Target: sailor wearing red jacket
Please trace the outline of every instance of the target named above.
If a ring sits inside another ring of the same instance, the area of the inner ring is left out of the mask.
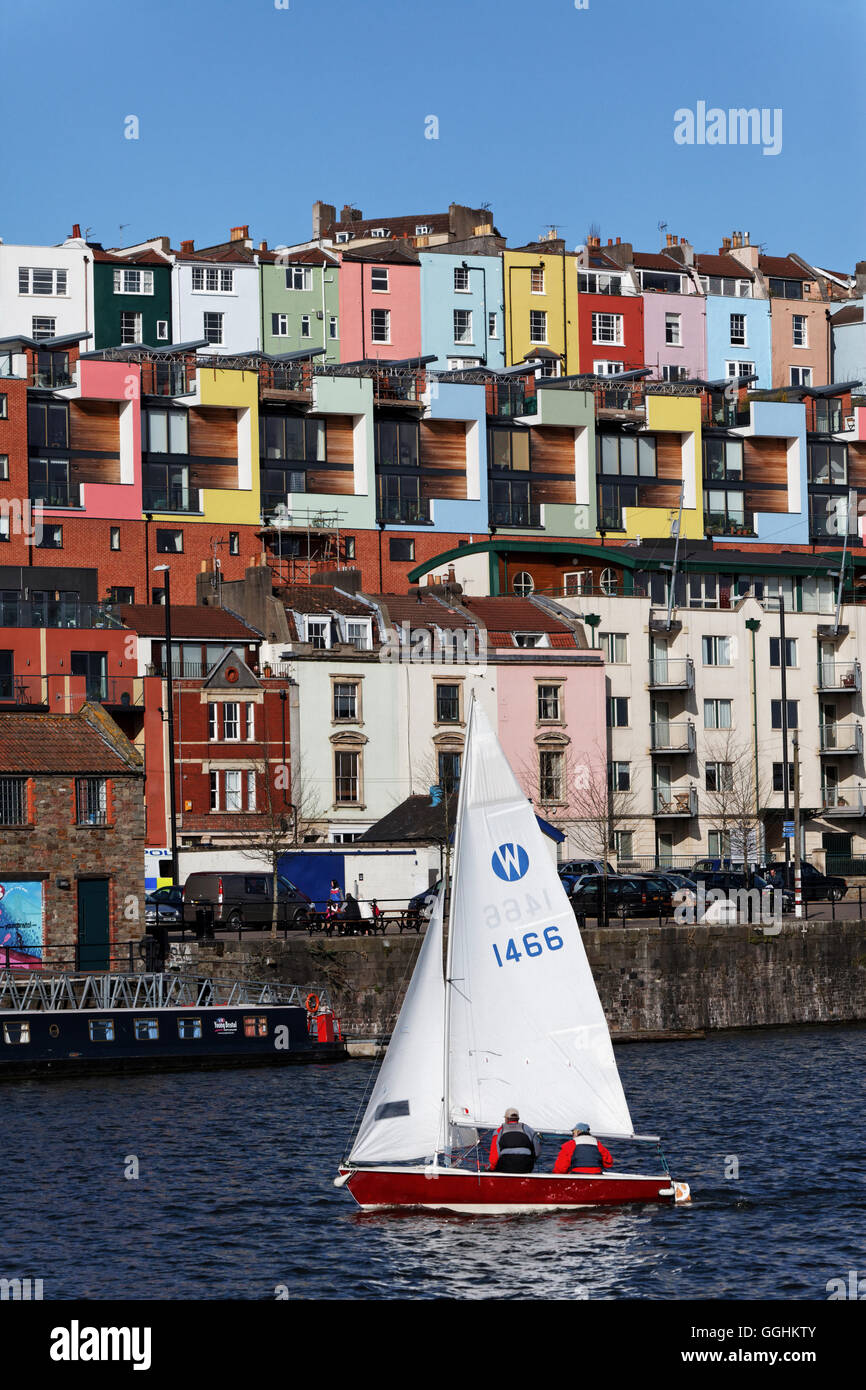
[[[602,1143],[591,1135],[589,1125],[582,1122],[576,1124],[572,1132],[573,1138],[563,1145],[558,1155],[553,1169],[554,1173],[602,1174],[603,1168],[610,1168],[613,1164],[612,1155]]]
[[[531,1173],[541,1148],[541,1138],[527,1125],[520,1123],[518,1109],[510,1108],[505,1111],[505,1123],[495,1131],[492,1139],[489,1158],[489,1166],[492,1171],[516,1173]]]

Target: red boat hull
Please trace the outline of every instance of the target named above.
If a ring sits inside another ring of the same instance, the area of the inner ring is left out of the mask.
[[[361,1208],[366,1211],[393,1208],[420,1208],[477,1214],[499,1214],[517,1211],[559,1210],[566,1208],[615,1205],[633,1202],[675,1203],[676,1187],[669,1175],[649,1176],[610,1173],[599,1176],[557,1175],[546,1173],[520,1175],[450,1169],[448,1168],[384,1168],[341,1169],[337,1185],[345,1185]]]

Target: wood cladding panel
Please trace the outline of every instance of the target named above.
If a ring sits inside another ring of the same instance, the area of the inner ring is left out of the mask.
[[[638,487],[638,506],[643,507],[670,508],[679,508],[681,489],[680,481],[675,484],[666,485],[655,484]]]
[[[206,488],[218,490],[237,489],[238,485],[238,472],[236,464],[197,464],[191,460],[189,468],[189,481],[191,486],[197,488]]]
[[[354,474],[352,469],[340,469],[318,470],[308,469],[306,475],[307,491],[312,492],[333,495],[354,495]]]
[[[71,449],[119,453],[120,444],[119,433],[119,407],[117,402],[87,401],[70,402],[69,419],[69,441]]]
[[[450,500],[458,500],[465,499],[467,494],[465,474],[451,474],[443,472],[435,472],[421,475],[420,484],[421,494],[424,498]]]
[[[326,457],[329,462],[354,466],[353,420],[351,416],[345,416],[336,415],[326,417]]]
[[[429,420],[420,422],[419,432],[420,442],[420,466],[424,469],[458,469],[465,472],[466,464],[466,427],[463,421],[437,420]]]
[[[744,483],[749,484],[771,483],[787,485],[788,478],[787,467],[787,447],[785,439],[763,438],[744,438]],[[779,510],[787,510],[786,506],[782,506]]]
[[[675,480],[679,485],[682,481],[682,433],[656,433],[656,457],[657,477],[664,479]],[[669,505],[660,501],[657,505]],[[679,500],[679,491],[677,491],[677,503]]]
[[[786,490],[767,490],[751,489],[747,487],[745,491],[745,506],[747,511],[754,511],[778,513],[786,513],[788,510]]]
[[[532,496],[534,502],[541,503],[575,505],[575,486],[573,476],[559,480],[543,479],[534,479],[532,486]]]
[[[85,458],[71,459],[70,464],[70,476],[73,481],[85,483],[114,484],[121,482],[120,465],[119,458],[115,459]]]
[[[848,447],[848,479],[850,487],[866,487],[866,443],[850,443]]]
[[[190,455],[236,459],[238,451],[237,428],[237,416],[234,410],[205,407],[196,407],[189,410],[188,446]]]
[[[574,430],[547,426],[536,426],[531,428],[531,466],[533,472],[550,473],[559,474],[573,483],[575,472]]]

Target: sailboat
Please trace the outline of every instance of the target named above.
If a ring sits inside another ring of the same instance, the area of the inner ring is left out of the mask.
[[[540,1134],[567,1136],[578,1122],[588,1123],[596,1138],[657,1141],[657,1136],[635,1135],[605,1018],[574,915],[535,816],[481,707],[472,699],[456,817],[448,936],[443,970],[445,882],[440,889],[395,1029],[352,1146],[335,1179],[365,1211],[411,1207],[479,1214],[530,1212],[641,1201],[668,1203],[689,1199],[688,1184],[674,1182],[662,1157],[653,1176],[608,1170],[604,1175],[489,1172],[481,1148],[481,1132],[497,1129],[510,1106]]]

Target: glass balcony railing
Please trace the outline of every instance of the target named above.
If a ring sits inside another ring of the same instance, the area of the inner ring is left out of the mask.
[[[834,723],[824,723],[819,726],[820,754],[831,753],[835,755],[855,755],[862,752],[863,743],[862,738],[862,726],[859,722],[851,723]]]
[[[692,689],[694,685],[694,667],[691,658],[655,657],[649,661],[649,685],[651,689]]]
[[[678,721],[657,720],[650,725],[650,746],[652,752],[672,754],[678,753],[687,754],[695,752],[695,728],[692,720]]]
[[[30,484],[30,499],[33,506],[40,506],[44,508],[83,508],[83,488],[81,483],[72,481],[66,482],[49,482],[47,485]]]
[[[145,485],[142,490],[143,510],[150,511],[199,514],[202,510],[201,492],[198,488],[151,485]]]
[[[849,816],[860,817],[864,816],[864,785],[849,785],[835,786],[823,785],[822,790],[822,810],[825,815],[843,817]]]
[[[103,628],[120,629],[123,625],[108,607],[100,604],[76,603],[69,600],[27,600],[16,595],[11,598],[0,598],[0,627],[79,628],[98,629]]]
[[[541,526],[541,510],[539,504],[523,501],[507,503],[491,503],[489,511],[491,524],[498,527],[529,528],[537,528]]]
[[[382,498],[379,502],[378,513],[378,520],[400,524],[429,524],[431,520],[429,500],[423,499],[419,500],[413,499]]]
[[[818,684],[819,690],[855,694],[861,690],[861,669],[859,661],[843,662],[832,660],[819,661],[818,674]]]

